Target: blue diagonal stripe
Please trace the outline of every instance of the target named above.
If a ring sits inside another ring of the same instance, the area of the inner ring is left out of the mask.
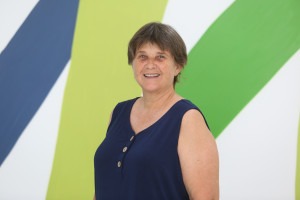
[[[62,1],[56,0],[40,0],[7,46],[0,55],[0,165],[1,165],[28,124],[42,103],[69,60],[71,56],[71,50],[79,0],[66,0]]]

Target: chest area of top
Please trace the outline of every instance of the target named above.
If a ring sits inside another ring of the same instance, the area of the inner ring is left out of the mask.
[[[135,133],[136,134],[138,134],[144,130],[150,127],[155,125],[161,118],[165,113],[164,113],[161,111],[155,111],[149,112],[145,111],[133,110],[132,111],[130,114],[130,123],[131,127]]]

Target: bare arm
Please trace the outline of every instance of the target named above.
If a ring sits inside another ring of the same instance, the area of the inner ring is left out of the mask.
[[[191,200],[219,200],[219,164],[217,148],[216,143],[212,135],[206,125],[202,115],[196,110],[189,110],[184,116],[182,121],[179,139],[178,147],[178,151],[183,177],[184,183],[188,193]]]

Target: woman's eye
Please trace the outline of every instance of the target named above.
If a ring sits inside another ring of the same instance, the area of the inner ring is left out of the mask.
[[[160,59],[164,59],[166,57],[163,55],[159,55],[158,58]]]
[[[144,55],[139,55],[138,57],[141,59],[146,59],[146,56]]]

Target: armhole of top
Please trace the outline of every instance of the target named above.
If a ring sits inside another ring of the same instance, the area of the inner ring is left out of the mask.
[[[196,106],[196,110],[198,110],[202,116],[206,125],[209,130],[210,130],[210,128],[206,119],[202,111],[197,107]]]
[[[113,121],[115,120],[118,109],[120,103],[118,103],[114,108],[110,114],[110,117],[108,125],[106,134],[107,134],[110,127]]]
[[[200,113],[203,118],[206,125],[209,130],[210,130],[210,128],[206,119],[202,111],[196,106],[192,104],[192,107],[189,108],[183,113],[182,118],[183,120],[183,117],[186,113],[187,112],[190,110],[196,110]]]
[[[192,109],[194,109],[198,111],[199,111],[203,118],[206,125],[209,130],[210,130],[210,128],[206,119],[203,113],[200,109],[199,107],[194,104],[189,100],[186,99],[184,102],[189,105],[187,109],[184,113],[183,115],[188,111]]]
[[[110,119],[110,123],[116,116],[116,114],[119,106],[119,102],[114,108],[112,111],[110,116],[111,118]]]

